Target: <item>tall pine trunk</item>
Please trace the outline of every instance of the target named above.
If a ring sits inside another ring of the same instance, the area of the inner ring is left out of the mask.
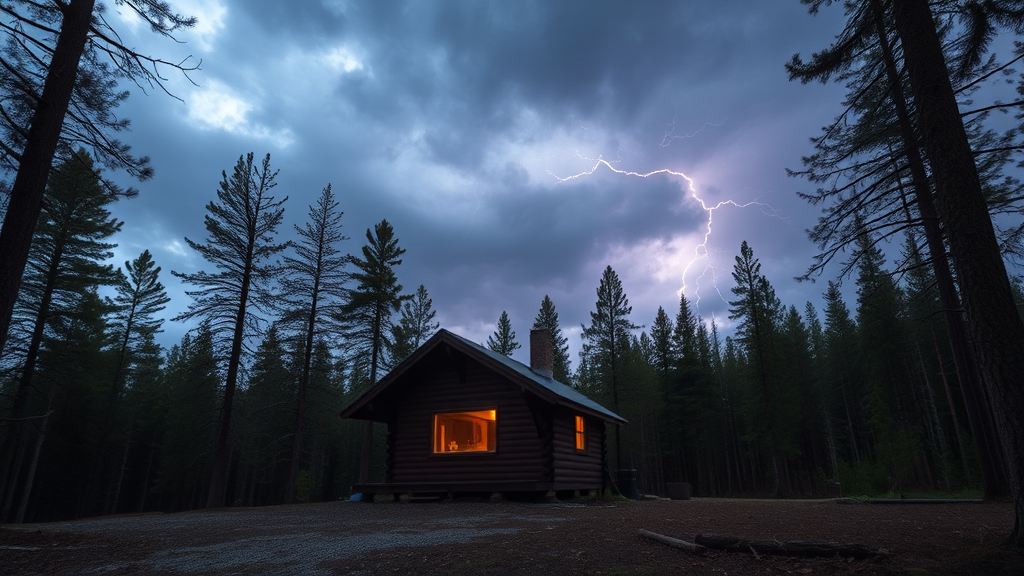
[[[2,507],[0,507],[0,522],[6,521],[10,516],[22,469],[30,428],[33,424],[26,417],[26,407],[29,391],[32,386],[46,325],[50,315],[50,309],[66,244],[66,235],[63,231],[55,245],[47,271],[46,281],[41,296],[26,357],[21,372],[12,408],[10,425],[12,429],[5,439],[5,448],[2,457],[2,472],[0,472],[0,495],[2,495]]]
[[[1010,543],[1024,547],[1024,385],[1024,327],[1015,306],[1009,281],[982,190],[978,173],[959,111],[933,18],[927,0],[896,0],[894,13],[896,28],[902,43],[905,61],[918,115],[923,145],[933,170],[938,213],[947,232],[952,260],[959,279],[968,332],[985,386],[991,398],[1009,476],[1015,509],[1015,524]]]
[[[119,464],[116,466],[116,470],[112,476],[117,479],[114,480],[113,495],[108,489],[107,499],[104,510],[104,514],[113,514],[117,512],[119,502],[121,498],[124,477],[128,466],[128,458],[131,445],[132,434],[129,432]]]
[[[215,447],[213,468],[206,508],[218,508],[225,506],[225,495],[231,460],[230,433],[234,397],[237,381],[243,343],[245,318],[252,273],[254,237],[250,236],[241,286],[239,306],[236,317],[224,394],[222,404],[218,434]]]
[[[308,335],[305,344],[304,362],[302,372],[300,376],[296,412],[296,417],[291,449],[289,471],[286,485],[285,502],[294,502],[296,495],[296,489],[298,476],[301,463],[306,398],[311,366],[311,351],[313,339],[313,323],[315,312],[311,316]]]
[[[47,181],[73,90],[81,58],[85,49],[95,0],[71,0],[62,9],[63,18],[58,38],[48,69],[41,96],[34,111],[17,173],[9,195],[9,203],[0,233],[0,299],[0,353],[3,350],[26,264],[33,235],[41,209]]]
[[[373,439],[373,420],[366,420],[364,424],[359,473],[359,483],[364,484],[370,482],[370,470],[372,457]],[[375,385],[378,366],[378,356],[381,350],[381,337],[383,329],[383,315],[382,306],[379,302],[375,309],[373,332],[373,339],[371,349],[371,359],[370,388]]]
[[[978,453],[985,499],[1006,497],[1010,491],[991,413],[991,404],[981,384],[975,362],[968,345],[961,304],[949,264],[929,181],[896,66],[895,59],[888,44],[884,13],[880,0],[872,0],[871,4],[876,28],[890,86],[890,95],[894,103],[911,177],[915,200],[917,204],[948,329],[954,362],[970,426]]]
[[[957,441],[957,445],[964,474],[964,477],[968,483],[971,483],[971,475],[960,426],[959,420],[953,400],[951,391],[944,367],[943,359],[939,347],[938,340],[932,331],[932,338],[943,384]]]
[[[307,390],[310,376],[316,323],[320,281],[319,268],[322,262],[322,258],[318,263],[317,276],[314,282],[310,310],[307,321],[304,348],[302,371],[300,375],[296,413],[296,419],[291,450],[289,472],[287,480],[285,498],[286,503],[294,501],[296,496],[296,487],[301,461],[301,453],[303,441],[303,431]]]

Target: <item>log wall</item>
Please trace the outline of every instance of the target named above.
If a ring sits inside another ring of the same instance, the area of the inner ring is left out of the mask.
[[[535,483],[551,481],[544,436],[520,386],[499,375],[456,351],[439,352],[419,362],[414,370],[405,374],[390,398],[395,408],[393,421],[389,427],[387,483],[483,482],[512,482]],[[436,413],[497,409],[495,453],[432,454],[433,417]]]
[[[576,449],[575,438],[575,416],[584,414],[559,405],[553,412],[554,481],[558,489],[600,489],[602,485],[602,478],[604,463],[604,422],[596,418],[584,416],[585,448],[582,452]]]

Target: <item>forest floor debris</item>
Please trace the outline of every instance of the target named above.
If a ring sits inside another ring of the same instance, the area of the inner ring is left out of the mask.
[[[843,506],[830,501],[699,499],[684,501],[596,502],[586,506],[540,507],[513,502],[445,502],[425,504],[343,502],[98,518],[67,522],[0,527],[0,565],[5,575],[113,574],[196,575],[233,573],[288,574],[614,574],[618,575],[703,574],[899,574],[909,570],[917,574],[1024,574],[1024,554],[998,547],[1013,526],[1013,507],[1006,503],[939,504],[928,506]],[[815,558],[738,554],[712,550],[702,555],[691,555],[638,536],[640,528],[691,542],[698,533],[732,534],[749,540],[818,540],[859,543],[893,552],[889,557],[858,560],[837,557]]]

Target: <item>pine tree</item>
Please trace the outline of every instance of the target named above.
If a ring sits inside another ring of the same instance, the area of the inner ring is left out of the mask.
[[[952,399],[952,395],[944,359],[951,357],[951,347],[942,344],[949,341],[946,332],[947,327],[939,314],[942,310],[933,272],[922,264],[915,236],[908,233],[903,252],[907,259],[915,263],[905,278],[906,327],[908,342],[912,347],[920,370],[923,417],[925,435],[935,468],[941,477],[943,488],[949,490],[953,484],[964,485],[973,483],[969,462],[963,444],[960,425]],[[942,406],[947,406],[950,410],[955,443],[959,449],[958,458],[962,467],[963,476],[954,480],[952,475],[956,468],[947,438],[945,422],[940,413]],[[936,381],[943,383],[941,388],[935,385]],[[936,402],[937,397],[949,402]],[[994,438],[994,423],[990,422]],[[940,375],[935,380],[931,375]]]
[[[411,300],[403,305],[399,322],[392,327],[391,347],[389,351],[389,357],[392,367],[404,360],[417,349],[439,329],[439,323],[433,320],[436,314],[432,307],[432,301],[425,288],[421,283]]]
[[[929,169],[922,150],[904,64],[898,49],[899,40],[893,28],[893,3],[879,0],[844,5],[851,19],[835,44],[813,55],[806,64],[797,54],[786,66],[792,80],[827,82],[834,78],[847,83],[849,97],[842,115],[818,137],[813,139],[817,153],[804,158],[805,171],[791,173],[829,186],[801,196],[815,204],[822,204],[824,215],[809,234],[822,250],[809,272],[820,272],[832,258],[854,244],[857,236],[865,231],[885,238],[913,225],[922,228],[947,308],[959,308],[947,260],[931,187]],[[997,27],[1020,27],[1024,16],[1012,1],[972,4],[941,2],[943,14],[956,15],[965,26],[945,26],[943,42],[951,60],[957,62],[955,80],[957,93],[967,103],[982,81],[1000,69],[995,57],[983,58]],[[1007,150],[1014,148],[1014,131],[1001,135],[984,127],[983,119],[993,110],[1014,105],[998,103],[965,113],[966,130],[977,157],[989,208],[992,214],[1018,210],[1014,190],[1020,187],[1003,169],[1012,159]],[[1000,232],[1008,250],[1020,251],[1020,226]],[[812,12],[822,3],[815,1]],[[844,266],[842,276],[851,269]],[[907,263],[896,266],[901,271]]]
[[[621,357],[629,346],[631,332],[639,328],[628,319],[632,309],[623,290],[621,282],[611,266],[607,266],[602,275],[597,291],[596,311],[591,312],[591,326],[583,326],[584,353],[589,356],[594,369],[600,374],[603,396],[611,398],[613,407],[617,413],[620,409],[620,389],[622,385],[620,379],[619,368]],[[622,463],[621,434],[616,431],[616,463],[619,468]]]
[[[288,280],[281,287],[279,298],[283,314],[282,322],[294,330],[301,343],[302,355],[288,478],[285,490],[285,502],[294,500],[301,459],[307,392],[313,358],[314,340],[336,338],[341,330],[338,312],[344,297],[345,267],[348,259],[339,250],[337,245],[348,238],[341,233],[341,212],[328,184],[323,190],[315,206],[310,206],[306,227],[294,226],[300,240],[294,245],[295,257],[285,256],[283,273]]]
[[[496,330],[492,335],[488,337],[487,346],[490,350],[509,357],[516,350],[522,346],[515,341],[516,334],[511,328],[511,324],[506,311],[502,311],[498,321]]]
[[[785,477],[785,456],[795,451],[794,440],[785,413],[791,398],[787,384],[782,377],[778,343],[783,317],[783,308],[767,278],[760,273],[760,264],[745,240],[741,245],[740,253],[735,259],[733,277],[736,284],[731,290],[738,298],[730,303],[730,319],[739,320],[737,336],[746,353],[751,372],[746,409],[749,424],[755,436],[772,455],[772,475],[775,495],[782,495],[788,488]]]
[[[857,319],[861,357],[864,362],[865,412],[874,440],[875,463],[885,469],[890,480],[890,489],[905,487],[914,480],[913,454],[921,453],[923,447],[917,441],[918,413],[917,383],[910,381],[907,372],[907,359],[912,357],[904,325],[904,296],[885,266],[885,257],[866,232],[857,238]]]
[[[584,350],[580,350],[578,354],[579,360],[575,371],[572,378],[572,383],[573,387],[588,397],[595,398],[602,398],[603,392],[601,388],[601,375],[598,371],[588,351]]]
[[[814,374],[814,370],[809,329],[795,306],[791,305],[786,311],[781,326],[779,349],[781,357],[785,359],[781,366],[782,378],[780,392],[786,397],[779,402],[776,415],[782,429],[779,436],[792,439],[790,457],[799,454],[805,475],[813,480],[820,468],[818,461],[825,449],[820,445],[821,430]]]
[[[663,307],[659,306],[651,331],[654,350],[654,364],[659,373],[664,387],[668,379],[670,370],[675,366],[675,350],[672,337],[674,326]]]
[[[662,454],[662,466],[665,473],[667,482],[685,482],[685,450],[686,438],[685,422],[687,418],[680,384],[682,380],[678,370],[678,349],[672,336],[676,328],[663,307],[659,306],[655,319],[652,325],[653,364],[659,376],[661,411],[659,422],[661,426]]]
[[[709,371],[713,368],[714,361],[712,354],[711,336],[708,327],[699,316],[697,319],[696,344],[697,353],[700,367]]]
[[[831,478],[835,478],[838,472],[838,453],[837,426],[833,407],[835,403],[831,389],[826,385],[825,374],[826,347],[824,331],[816,309],[810,301],[805,304],[805,314],[808,336],[809,349],[812,359],[812,377],[815,384],[815,392],[814,396],[821,419],[826,442],[829,467],[827,471]]]
[[[269,328],[253,354],[251,367],[247,371],[247,384],[239,399],[240,418],[234,435],[241,454],[239,460],[239,475],[251,480],[240,485],[246,486],[235,498],[248,506],[277,504],[283,500],[289,504],[293,499],[286,491],[290,473],[290,457],[295,424],[293,412],[281,408],[295,405],[297,395],[295,364],[302,363],[302,350],[288,350],[278,331],[278,325],[274,324]]]
[[[166,91],[164,71],[169,67],[187,73],[199,67],[187,61],[175,63],[148,56],[124,45],[119,35],[100,14],[103,5],[93,0],[74,0],[44,3],[27,0],[13,0],[2,3],[7,42],[0,54],[0,98],[4,103],[0,152],[0,165],[5,173],[16,172],[0,234],[0,312],[0,351],[4,346],[50,174],[56,157],[65,163],[73,158],[72,148],[85,143],[107,166],[126,168],[130,174],[144,180],[153,175],[147,157],[132,157],[129,147],[112,136],[129,125],[111,112],[127,94],[120,89],[119,79],[129,78],[138,85],[158,86]],[[127,0],[123,3],[145,20],[153,32],[171,39],[176,31],[194,26],[196,19],[177,15],[163,0]]]
[[[13,518],[14,523],[24,521],[31,501],[33,520],[67,519],[84,515],[92,498],[75,472],[86,468],[90,459],[98,448],[98,431],[104,418],[103,404],[112,368],[112,355],[106,348],[109,338],[105,317],[109,310],[93,286],[74,297],[66,313],[59,315],[50,325],[40,353],[36,385],[42,392],[33,411],[42,417],[34,420],[31,449],[26,460],[24,485]]]
[[[198,290],[185,292],[194,299],[187,311],[177,316],[175,320],[201,319],[208,324],[216,339],[224,342],[228,350],[224,394],[207,507],[223,507],[231,454],[229,443],[234,397],[246,338],[257,335],[260,327],[260,318],[253,309],[267,310],[271,300],[267,288],[277,271],[268,260],[288,246],[272,241],[284,212],[283,205],[287,197],[277,202],[271,194],[277,173],[270,168],[270,154],[266,155],[260,165],[254,164],[254,153],[250,153],[238,159],[230,179],[224,171],[216,202],[209,202],[204,222],[209,235],[205,245],[186,238],[186,243],[217,268],[218,272],[172,273],[187,283],[197,286]]]
[[[350,359],[369,361],[369,386],[376,384],[378,368],[387,364],[386,352],[390,345],[391,317],[410,296],[402,295],[402,286],[398,282],[394,269],[402,263],[401,255],[405,253],[405,249],[400,248],[391,225],[386,219],[366,231],[367,244],[362,247],[362,258],[354,257],[350,260],[357,270],[351,276],[357,287],[347,290],[346,301],[340,311],[346,328],[344,334]],[[368,482],[372,445],[373,423],[367,419],[364,425],[363,451],[360,462],[360,483]]]
[[[117,369],[113,381],[114,391],[120,390],[122,386],[122,378],[132,350],[139,350],[156,334],[162,331],[163,318],[158,318],[154,315],[165,309],[166,305],[170,300],[163,285],[158,279],[161,268],[156,266],[149,251],[145,250],[139,257],[132,261],[126,261],[123,270],[119,270],[115,287],[117,294],[113,300],[114,318],[115,329],[120,332]]]
[[[754,463],[750,442],[751,438],[747,433],[744,422],[740,415],[746,358],[744,357],[743,352],[731,336],[726,336],[722,350],[721,382],[720,389],[726,404],[726,416],[730,451],[733,456],[732,460],[736,473],[736,484],[740,490],[750,490],[756,485],[751,468]]]
[[[84,507],[88,514],[106,511],[108,503],[98,499],[98,490],[107,486],[102,479],[103,459],[115,457],[108,446],[109,437],[115,426],[128,426],[119,415],[118,408],[131,377],[132,367],[139,361],[145,361],[146,348],[152,345],[153,336],[160,332],[163,319],[154,317],[170,300],[158,278],[160,268],[156,267],[148,250],[134,260],[125,262],[124,271],[117,270],[115,288],[118,294],[107,303],[113,313],[113,326],[117,342],[115,350],[115,366],[106,396],[104,415],[100,422],[99,442],[90,462],[86,485],[87,499],[97,499],[86,503]],[[118,453],[123,440],[119,438],[118,442]]]
[[[880,249],[874,244],[870,235],[862,233],[857,240],[857,301],[856,320],[859,330],[861,357],[864,362],[867,381],[878,386],[888,394],[901,394],[904,402],[896,401],[898,405],[909,406],[909,395],[903,370],[904,359],[910,355],[906,345],[906,336],[903,323],[904,297],[888,270],[884,269],[885,259]],[[878,342],[886,342],[886,346],[878,346]]]
[[[304,478],[301,473],[296,485],[296,501],[334,501],[346,494],[355,478],[342,477],[355,467],[342,463],[343,446],[351,445],[358,435],[347,433],[353,422],[338,419],[337,408],[346,404],[341,362],[336,362],[328,345],[321,340],[314,346],[314,358],[309,385],[309,415],[307,436],[309,440],[308,470]]]
[[[661,423],[662,407],[660,395],[660,376],[654,362],[655,353],[653,340],[644,331],[637,336],[629,335],[629,346],[623,350],[617,367],[622,382],[628,382],[628,393],[620,397],[622,413],[630,415],[631,425],[621,430],[622,440],[622,450],[621,463],[630,468],[636,468],[638,490],[649,493],[665,493],[661,446]]]
[[[935,10],[922,0],[875,1],[845,4],[850,19],[837,42],[805,64],[796,56],[788,67],[793,77],[826,82],[835,77],[848,82],[850,96],[847,109],[869,119],[870,123],[841,118],[819,142],[820,153],[809,158],[822,169],[812,180],[839,182],[850,194],[839,201],[828,219],[834,223],[872,209],[871,230],[902,228],[903,210],[890,200],[887,207],[878,199],[904,189],[903,176],[891,173],[890,165],[910,172],[917,221],[923,225],[947,319],[954,357],[981,462],[986,496],[998,494],[1000,482],[991,473],[999,467],[987,459],[994,443],[984,425],[990,408],[995,412],[1009,465],[1019,467],[1014,494],[1018,526],[1024,526],[1024,463],[1024,438],[1020,415],[1024,410],[1020,396],[1009,392],[1024,375],[1024,324],[1010,315],[1011,293],[991,212],[1015,201],[991,184],[1009,158],[1005,153],[1012,145],[987,146],[986,141],[1001,138],[976,128],[989,110],[1006,105],[999,103],[973,111],[960,110],[956,97],[998,68],[993,59],[985,57],[999,28],[1018,32],[1024,19],[1018,2],[1008,0],[979,3],[940,2]],[[937,27],[936,13],[958,18],[965,25]],[[834,237],[852,241],[861,230],[850,233],[832,225]],[[872,149],[889,151],[866,162],[862,155]],[[888,134],[889,146],[875,146],[877,134]],[[1017,529],[1012,540],[1024,546],[1024,529]],[[807,197],[818,203],[833,194],[829,191]],[[954,271],[947,270],[945,241]],[[1020,239],[1019,229],[1010,231],[1009,240]],[[825,2],[811,2],[812,13]],[[917,223],[908,210],[906,223]],[[953,275],[961,282],[959,289],[953,285]],[[975,374],[981,373],[983,382],[976,383]]]
[[[823,398],[837,398],[841,405],[830,405],[826,408],[839,415],[837,422],[845,424],[849,462],[859,464],[863,449],[862,432],[865,428],[861,407],[861,400],[863,396],[861,368],[863,364],[857,342],[858,331],[837,284],[830,281],[824,297],[825,302],[824,341],[824,376],[825,380]]]
[[[571,371],[568,347],[568,340],[561,331],[558,318],[558,314],[552,301],[546,294],[543,299],[537,316],[532,327],[533,330],[547,329],[551,337],[553,352],[553,379],[560,382],[570,383]]]
[[[117,198],[106,193],[100,185],[98,174],[89,154],[81,149],[71,161],[66,162],[53,171],[47,189],[45,208],[40,217],[17,310],[17,317],[24,336],[19,339],[25,344],[19,368],[20,373],[11,409],[10,433],[5,433],[0,470],[0,521],[9,517],[27,446],[19,439],[29,432],[24,418],[42,344],[49,327],[74,308],[83,292],[98,285],[112,283],[115,277],[112,267],[101,262],[112,256],[111,250],[115,245],[105,241],[121,228],[122,223],[111,216],[107,206]]]
[[[177,511],[202,507],[206,503],[218,425],[218,388],[223,379],[216,357],[213,333],[207,325],[201,324],[199,328],[185,335],[180,344],[173,346],[167,354],[163,392],[155,401],[165,420],[159,441],[157,470],[153,487],[162,510]]]
[[[697,320],[684,293],[680,293],[679,307],[674,324],[672,335],[673,354],[676,361],[694,366],[698,363],[696,342]]]
[[[123,448],[112,491],[108,491],[104,514],[112,514],[120,512],[143,512],[146,508],[158,464],[159,438],[164,427],[166,390],[164,375],[164,351],[152,335],[146,335],[133,352],[133,363],[129,385],[126,389],[118,413],[121,425]]]
[[[736,284],[731,290],[739,299],[730,302],[730,319],[741,320],[737,329],[738,341],[743,344],[756,372],[756,379],[764,392],[768,392],[774,359],[774,339],[779,328],[781,317],[781,305],[767,280],[760,272],[761,266],[745,240],[741,245],[740,253],[735,259],[733,278]]]
[[[947,234],[950,256],[960,284],[969,338],[974,347],[985,388],[990,394],[1007,465],[1015,507],[1015,527],[1010,540],[1016,547],[1024,547],[1024,398],[1020,391],[1020,382],[1024,381],[1024,325],[1016,312],[1009,280],[1000,252],[975,162],[956,100],[931,8],[925,0],[901,0],[894,4],[895,27],[900,38],[917,114],[922,143],[933,172],[938,213]]]

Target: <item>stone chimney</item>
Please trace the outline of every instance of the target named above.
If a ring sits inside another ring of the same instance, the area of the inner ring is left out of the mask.
[[[553,347],[550,332],[546,329],[531,330],[530,335],[530,366],[533,371],[548,378],[553,378]]]

